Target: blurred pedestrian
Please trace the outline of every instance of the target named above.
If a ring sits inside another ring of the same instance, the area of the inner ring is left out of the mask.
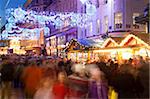
[[[14,79],[14,74],[15,70],[14,69],[14,65],[12,64],[13,63],[7,62],[3,64],[2,63],[2,67],[0,71],[1,75],[2,85],[2,90],[1,99],[9,99],[10,97],[10,93],[12,82]]]
[[[108,86],[106,81],[104,77],[104,73],[101,71],[100,70],[98,67],[94,66],[91,68],[90,67],[90,72],[91,76],[89,82],[89,91],[88,98],[93,99],[108,99]]]
[[[32,62],[30,66],[29,66],[24,69],[23,74],[22,76],[25,87],[26,98],[33,98],[33,94],[34,95],[36,91],[42,76],[42,73],[40,68],[38,67],[37,66],[35,62]]]
[[[73,72],[73,74],[68,77],[69,79],[69,98],[74,99],[78,98],[76,99],[82,99],[86,97],[88,90],[88,79],[85,74],[85,65],[81,64],[74,64],[72,68]]]
[[[54,85],[52,90],[54,97],[54,99],[65,99],[67,97],[68,91],[67,80],[67,76],[66,72],[61,71],[61,72],[58,73],[58,77],[57,80]]]
[[[136,87],[135,89],[136,84],[135,79],[132,73],[131,72],[133,68],[134,67],[130,67],[132,66],[128,64],[124,64],[120,69],[120,71],[114,75],[113,76],[111,80],[111,83],[113,87],[118,94],[118,99],[129,98],[136,98],[136,91],[135,93]]]
[[[51,69],[52,68],[47,68],[43,74],[42,79],[41,79],[39,87],[36,92],[34,96],[34,99],[53,99],[53,96],[52,89],[56,75],[55,70]]]

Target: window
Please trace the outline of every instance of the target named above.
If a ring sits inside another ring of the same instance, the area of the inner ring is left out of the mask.
[[[118,28],[116,29],[121,28],[122,28],[123,20],[122,13],[118,12],[119,13],[115,13],[115,17],[114,22],[115,20],[114,24],[115,22],[115,29]]]
[[[81,8],[81,13],[85,12],[84,11],[83,5]]]
[[[56,37],[52,37],[54,38],[51,38],[51,46],[55,47],[56,45]]]
[[[133,24],[137,24],[135,22],[135,18],[139,16],[141,14],[137,13],[133,13],[133,18],[132,16],[133,20]]]
[[[87,29],[85,29],[85,38],[87,35]]]
[[[100,5],[100,1],[98,0],[96,0],[96,6],[98,9]]]
[[[92,33],[93,29],[92,23],[91,21],[89,29],[90,33]]]
[[[65,44],[65,40],[66,40],[65,36],[62,36],[58,37],[58,45],[64,45]]]
[[[121,23],[122,25],[123,22],[122,17],[122,13],[115,13],[115,24],[120,24]]]
[[[70,26],[69,25],[69,20],[65,20],[64,23],[64,27]]]
[[[104,0],[104,4],[107,4],[108,2],[108,0]]]
[[[104,19],[104,32],[108,32],[108,16],[105,16]]]
[[[100,20],[98,18],[97,23],[97,27],[96,30],[97,28],[97,33],[101,32],[100,31]]]

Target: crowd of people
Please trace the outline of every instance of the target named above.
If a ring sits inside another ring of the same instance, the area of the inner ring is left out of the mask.
[[[3,55],[0,59],[0,79],[2,91],[1,99],[6,99],[4,98],[10,99],[10,92],[9,92],[11,88],[18,88],[22,89],[24,95],[24,99],[113,99],[114,97],[120,99],[124,98],[137,99],[149,99],[149,58],[144,59],[140,56],[135,59],[130,58],[129,60],[125,60],[120,64],[116,61],[109,59],[105,59],[104,57],[100,57],[98,61],[92,61],[92,63],[89,59],[86,63],[78,62],[74,62],[69,59],[41,57],[36,56],[22,55]]]

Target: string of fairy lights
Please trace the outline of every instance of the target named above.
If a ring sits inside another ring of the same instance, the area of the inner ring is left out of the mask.
[[[81,3],[86,5],[86,13],[82,13],[66,12],[50,12],[48,11],[38,12],[31,10],[25,10],[21,8],[12,9],[14,8],[8,9],[5,11],[7,12],[6,14],[7,24],[5,25],[5,29],[2,33],[2,38],[5,39],[11,39],[12,36],[15,36],[19,38],[17,39],[33,39],[36,37],[38,37],[41,30],[44,29],[44,33],[48,33],[49,31],[49,27],[48,29],[47,25],[53,25],[57,28],[61,28],[62,27],[67,23],[68,26],[74,27],[85,28],[89,26],[93,19],[92,18],[95,14],[96,13],[96,9],[95,5],[94,5],[88,0],[81,0],[79,1],[83,2]],[[21,24],[29,24],[34,25],[38,24],[38,27],[33,29],[23,28],[22,28],[17,25],[18,23]]]

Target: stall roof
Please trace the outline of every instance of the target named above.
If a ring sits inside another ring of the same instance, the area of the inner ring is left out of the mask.
[[[125,37],[110,37],[118,44],[122,43],[121,42]]]
[[[101,47],[101,46],[104,41],[105,40],[100,40],[86,39],[80,39],[78,40],[79,44],[80,44],[86,47],[99,47],[97,48]]]
[[[148,33],[130,33],[136,36],[140,39],[142,40],[149,45],[150,45],[150,34]]]
[[[125,37],[125,40],[124,38],[120,44],[120,46],[122,46],[132,37],[140,42],[146,46],[149,46],[150,44],[150,37],[149,39],[150,35],[149,34],[143,33],[131,33]]]
[[[66,51],[73,45],[74,47],[74,41],[78,46],[79,44],[78,48],[77,47],[76,45],[76,48],[73,49],[80,49],[79,50],[81,49],[79,48],[83,49],[95,47],[93,48],[100,48],[104,41],[104,40],[97,39],[99,40],[95,39],[97,40],[87,39],[83,39],[75,40],[77,39],[73,39],[69,42],[68,46],[65,46],[67,47],[63,50]],[[82,47],[79,47],[80,46]]]

